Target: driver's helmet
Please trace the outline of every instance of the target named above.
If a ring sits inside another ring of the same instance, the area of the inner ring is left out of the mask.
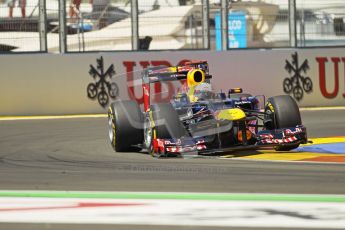
[[[203,100],[214,99],[215,97],[215,93],[213,92],[211,84],[205,82],[200,84],[199,84],[194,87],[192,87],[189,89],[189,93],[190,99],[192,102]]]
[[[206,75],[207,74],[209,73],[208,64],[207,63],[201,63],[197,65],[197,69],[198,68],[204,71]]]

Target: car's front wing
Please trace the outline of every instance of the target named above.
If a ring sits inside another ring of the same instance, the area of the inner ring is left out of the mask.
[[[207,155],[221,155],[227,152],[231,151],[253,149],[272,147],[280,145],[291,145],[302,144],[307,143],[307,135],[306,128],[301,125],[295,127],[272,130],[262,130],[257,133],[253,135],[256,140],[254,144],[251,144],[239,142],[238,144],[234,145],[224,148],[221,146],[214,146],[210,147],[207,143],[202,137],[198,138],[185,137],[177,139],[154,139],[153,144],[153,151],[156,156],[184,156]]]

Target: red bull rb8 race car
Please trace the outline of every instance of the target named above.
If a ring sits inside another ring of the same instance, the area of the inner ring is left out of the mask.
[[[297,148],[300,144],[307,143],[307,135],[306,128],[302,124],[299,108],[294,99],[288,95],[283,95],[271,97],[266,100],[264,96],[254,96],[242,92],[241,88],[229,89],[227,93],[214,91],[210,82],[212,77],[209,72],[208,63],[204,61],[192,61],[182,66],[149,68],[144,70],[141,75],[144,100],[143,109],[134,101],[126,100],[119,100],[110,104],[108,112],[109,136],[112,147],[118,152],[124,152],[145,149],[154,157],[172,157],[208,155],[221,155],[230,151],[265,148],[273,148],[278,151],[287,151]],[[151,85],[158,82],[166,82],[170,81],[182,83],[178,90],[167,103],[151,103]]]

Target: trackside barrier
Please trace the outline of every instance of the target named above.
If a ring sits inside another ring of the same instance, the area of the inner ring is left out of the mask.
[[[325,49],[309,49],[293,50],[289,49],[277,50],[234,50],[226,52],[206,51],[173,51],[73,54],[64,55],[50,54],[36,54],[0,55],[1,74],[0,81],[0,116],[19,115],[48,115],[105,113],[107,104],[115,98],[128,98],[142,102],[142,91],[139,78],[140,71],[149,66],[174,65],[190,60],[201,59],[209,61],[210,72],[213,76],[213,84],[215,89],[226,92],[228,88],[242,87],[245,91],[253,94],[270,96],[284,94],[290,94],[298,101],[299,106],[345,106],[345,48],[329,48]],[[157,100],[162,100],[176,90],[173,85],[166,84],[152,88],[156,93]],[[163,95],[158,93],[164,91]]]

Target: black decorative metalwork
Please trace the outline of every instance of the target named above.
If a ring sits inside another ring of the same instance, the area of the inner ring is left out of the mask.
[[[92,65],[90,65],[89,75],[90,74],[96,81],[98,77],[100,79],[94,83],[90,83],[87,87],[87,94],[89,98],[94,100],[97,98],[100,105],[104,108],[108,105],[109,99],[109,95],[112,99],[116,99],[116,98],[119,94],[119,89],[116,83],[110,81],[115,73],[114,66],[112,63],[104,73],[104,63],[102,55],[100,58],[96,60],[97,64],[96,68]],[[109,80],[107,80],[107,77],[109,77]]]
[[[285,78],[283,82],[283,87],[284,91],[287,95],[292,93],[294,98],[298,101],[302,101],[304,94],[304,92],[309,93],[311,93],[313,89],[313,84],[311,78],[307,76],[302,76],[302,71],[305,75],[310,68],[309,67],[308,61],[306,58],[304,61],[301,65],[299,65],[298,58],[298,54],[296,51],[292,56],[292,60],[291,64],[287,59],[286,61],[285,68],[287,71],[291,76],[290,78]]]

